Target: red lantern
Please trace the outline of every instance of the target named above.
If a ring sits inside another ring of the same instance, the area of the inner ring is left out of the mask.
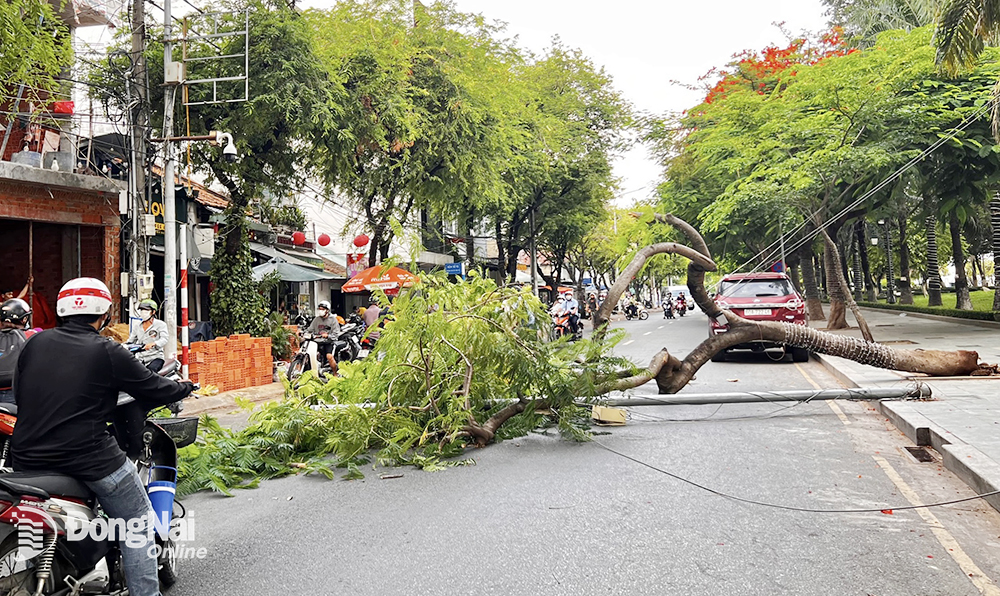
[[[362,234],[353,239],[353,244],[357,247],[363,247],[369,243],[369,238],[366,234]]]
[[[331,239],[330,238],[327,234],[323,233],[317,239],[318,242],[320,246],[326,246],[330,243]]]
[[[300,231],[297,231],[292,234],[292,240],[295,245],[302,245],[305,243],[306,237],[304,233]]]

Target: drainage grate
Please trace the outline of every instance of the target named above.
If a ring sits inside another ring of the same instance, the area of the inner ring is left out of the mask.
[[[933,456],[923,447],[904,447],[917,461],[924,463],[931,462],[935,461]]]

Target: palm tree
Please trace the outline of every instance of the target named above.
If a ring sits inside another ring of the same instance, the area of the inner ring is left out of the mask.
[[[935,40],[937,48],[937,62],[940,68],[950,74],[954,75],[973,66],[988,42],[996,38],[1000,31],[1000,0],[948,0],[944,6],[937,21]]]
[[[873,44],[878,33],[889,30],[898,29],[908,30],[933,23],[935,15],[945,0],[823,0],[827,6],[831,25],[843,27],[845,32],[858,46],[869,46]]]
[[[992,240],[994,260],[994,289],[995,293],[993,307],[993,311],[1000,311],[1000,192],[996,192],[990,204],[992,235]]]

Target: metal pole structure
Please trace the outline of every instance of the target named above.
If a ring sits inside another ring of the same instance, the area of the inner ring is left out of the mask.
[[[783,221],[780,215],[778,221],[779,225],[780,245],[780,255],[782,267],[782,272],[787,272],[787,266],[786,257],[784,236],[783,231]]]
[[[531,234],[530,243],[531,259],[530,257],[531,267],[531,275],[532,291],[533,295],[538,296],[537,263],[537,258],[535,234],[535,217],[534,208],[531,209],[530,216],[530,230]]]
[[[33,221],[29,221],[28,248],[28,263],[29,269],[27,301],[29,307],[33,309]]]
[[[601,400],[591,402],[617,407],[680,405],[704,405],[728,403],[749,403],[795,401],[803,402],[837,400],[871,400],[907,398],[926,399],[931,397],[931,390],[929,386],[919,383],[914,385],[887,387],[844,389],[776,391],[720,393],[712,394],[690,394],[643,398],[639,397]]]
[[[130,318],[139,299],[137,276],[148,269],[148,256],[143,234],[140,233],[140,223],[146,211],[145,191],[146,187],[146,146],[147,122],[145,117],[147,96],[145,83],[147,78],[145,53],[146,43],[145,38],[146,34],[144,8],[145,2],[133,1],[131,19],[132,32],[131,41],[132,80],[135,85],[138,100],[132,109],[131,120],[131,163],[132,223],[132,244],[130,254],[130,273],[129,278]],[[131,80],[129,84],[129,94],[131,98]]]
[[[164,146],[164,174],[162,182],[164,209],[164,318],[168,332],[165,354],[166,358],[175,358],[177,351],[177,311],[175,285],[177,258],[175,183],[175,163],[173,143],[169,140],[173,135],[173,114],[177,88],[177,83],[171,83],[171,70],[174,66],[172,59],[172,27],[171,0],[164,0],[164,50],[165,102],[163,128]]]
[[[188,280],[188,224],[180,224],[180,241],[179,245],[180,259],[180,287],[179,291],[181,319],[180,331],[181,337],[181,374],[184,379],[189,378],[189,339]]]

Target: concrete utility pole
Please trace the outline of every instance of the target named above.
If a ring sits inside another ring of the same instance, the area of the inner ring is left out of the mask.
[[[168,342],[164,353],[167,358],[175,358],[177,350],[177,313],[175,283],[177,263],[177,241],[175,187],[175,163],[173,143],[170,139],[173,135],[173,110],[180,77],[177,69],[179,65],[172,61],[172,27],[171,0],[164,0],[164,66],[165,102],[163,127],[164,147],[164,175],[162,181],[162,192],[164,207],[164,290],[163,316],[168,330]]]
[[[531,209],[530,216],[530,233],[531,231],[530,245],[531,257],[530,255],[532,292],[534,296],[538,297],[537,258],[535,234],[535,217],[534,208]]]

